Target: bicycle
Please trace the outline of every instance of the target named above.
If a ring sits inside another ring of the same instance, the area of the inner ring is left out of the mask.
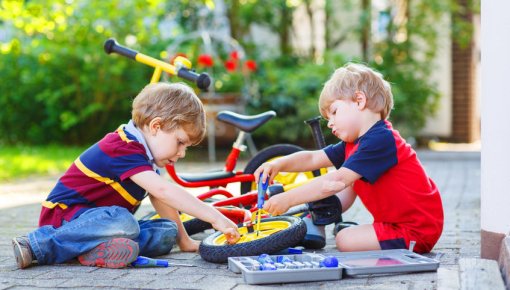
[[[221,111],[216,118],[220,121],[229,124],[239,129],[239,133],[225,162],[224,168],[214,171],[198,173],[177,173],[174,165],[166,165],[167,172],[175,182],[184,187],[207,187],[211,188],[224,187],[231,183],[240,182],[240,193],[244,194],[255,188],[253,172],[263,163],[275,158],[287,155],[304,150],[301,146],[290,144],[279,144],[267,147],[250,159],[243,171],[235,171],[240,153],[246,150],[244,143],[246,135],[253,132],[277,115],[274,111],[269,111],[256,115],[249,116],[227,111]],[[173,64],[161,61],[121,45],[116,40],[111,38],[105,42],[104,49],[107,54],[115,53],[152,67],[155,69],[150,81],[152,83],[159,81],[163,71],[192,82],[201,90],[207,90],[211,83],[211,78],[205,73],[198,74],[191,69],[191,62],[183,56],[175,57]],[[275,181],[284,185],[293,183],[298,177],[298,173],[286,173],[275,176]],[[305,172],[306,178],[311,178],[319,173],[316,172]]]
[[[239,134],[226,161],[224,169],[213,172],[194,174],[177,174],[173,165],[167,165],[166,169],[175,182],[186,187],[198,187],[209,186],[211,190],[197,197],[205,200],[217,195],[222,195],[227,198],[213,203],[221,212],[235,222],[241,225],[239,230],[243,238],[235,245],[224,245],[226,238],[220,233],[216,233],[208,237],[201,243],[199,252],[205,260],[213,262],[225,262],[228,256],[243,255],[252,255],[265,252],[270,253],[295,245],[303,239],[306,233],[306,226],[300,218],[292,215],[264,218],[258,226],[262,229],[255,234],[253,230],[253,210],[256,203],[256,195],[251,190],[255,188],[253,173],[261,164],[276,158],[304,150],[298,146],[290,144],[280,144],[271,146],[261,151],[249,161],[243,172],[234,172],[240,153],[247,148],[243,143],[246,134],[254,131],[276,115],[272,110],[255,116],[249,116],[223,111],[218,114],[218,120],[231,124],[240,130]],[[110,39],[105,42],[104,48],[106,53],[116,53],[155,68],[150,83],[160,81],[162,71],[181,77],[194,83],[202,90],[206,90],[212,81],[206,73],[198,74],[191,69],[191,62],[183,57],[177,57],[172,64],[166,63],[120,45],[114,39]],[[275,177],[275,181],[281,184],[276,194],[299,185],[296,181],[299,173],[280,173]],[[189,234],[204,230],[209,226],[204,222],[182,213],[181,218]],[[324,138],[320,130],[319,117],[306,121],[312,129],[312,134],[318,148],[325,147]],[[227,191],[218,187],[224,187],[233,182],[241,182],[241,196],[235,197]],[[305,172],[306,179],[310,179],[323,174],[325,170],[317,170],[310,172]],[[304,207],[297,214],[306,213],[309,209]]]

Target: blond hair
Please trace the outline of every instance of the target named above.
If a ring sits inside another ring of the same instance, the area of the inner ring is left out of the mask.
[[[380,113],[382,119],[388,118],[393,107],[393,98],[390,84],[384,80],[382,75],[378,72],[362,64],[348,63],[342,67],[337,69],[325,84],[320,96],[319,103],[320,114],[326,118],[330,105],[336,100],[349,100],[356,101],[356,92],[363,92],[367,100],[367,108],[376,113]]]
[[[185,130],[189,137],[192,144],[197,144],[204,138],[206,125],[205,118],[205,111],[202,103],[190,87],[182,83],[156,83],[147,85],[134,99],[132,109],[132,119],[136,126],[140,128],[147,127],[153,118],[160,117],[162,121],[161,125],[162,129],[169,132],[179,128]]]

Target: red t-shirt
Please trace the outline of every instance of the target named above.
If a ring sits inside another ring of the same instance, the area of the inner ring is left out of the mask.
[[[349,168],[363,177],[353,183],[353,189],[367,209],[373,216],[375,222],[397,224],[425,240],[435,243],[441,234],[444,220],[442,203],[439,192],[435,184],[427,175],[415,152],[392,126],[388,120],[380,120],[375,124],[362,136],[352,143],[341,142],[335,145],[331,145],[325,148],[325,152],[336,168],[344,167]]]

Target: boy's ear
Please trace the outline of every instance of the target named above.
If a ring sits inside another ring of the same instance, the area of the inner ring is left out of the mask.
[[[155,135],[161,128],[161,123],[162,119],[159,117],[157,117],[153,119],[149,122],[149,130],[150,134]]]
[[[362,110],[366,108],[367,103],[367,99],[365,93],[361,91],[356,91],[355,94],[355,102],[356,102],[359,109]]]

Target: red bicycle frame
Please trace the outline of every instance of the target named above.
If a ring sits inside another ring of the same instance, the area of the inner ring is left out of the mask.
[[[251,212],[257,211],[257,205],[258,191],[253,191],[248,193],[244,195],[234,197],[231,193],[224,189],[218,189],[213,189],[205,193],[199,195],[196,197],[203,201],[214,196],[220,195],[226,197],[226,199],[219,200],[211,203],[215,208],[228,218],[238,224],[245,222],[249,222],[251,219]],[[266,194],[265,199],[269,198]],[[249,210],[245,209],[249,206]]]
[[[218,186],[226,187],[229,183],[240,182],[253,182],[255,179],[253,174],[246,174],[241,171],[236,171],[233,176],[223,178],[219,178],[211,179],[200,181],[187,181],[180,177],[177,173],[173,164],[171,165],[169,164],[165,166],[168,173],[174,181],[182,186],[187,187],[220,187]],[[227,158],[225,162],[224,171],[227,172],[233,172],[237,163],[240,153],[245,150],[246,146],[243,143],[246,132],[240,131],[238,136],[232,147],[232,149]]]

